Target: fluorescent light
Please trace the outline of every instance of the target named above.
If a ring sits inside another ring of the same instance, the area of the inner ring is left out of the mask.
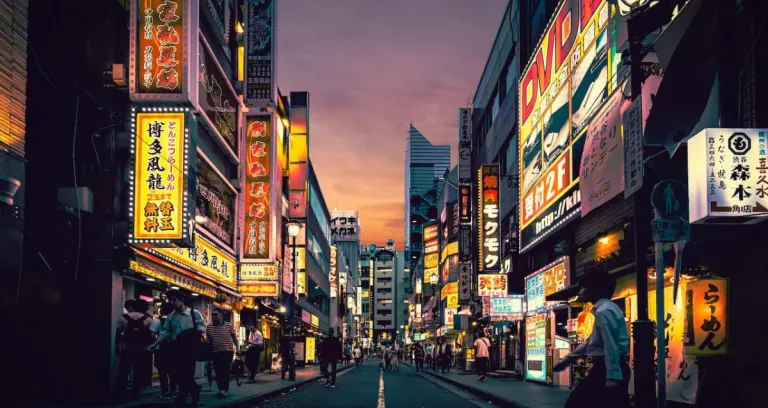
[[[177,286],[171,286],[171,289],[174,290],[179,290],[179,287]]]
[[[197,293],[192,293],[192,296],[195,297],[199,296],[199,294]]]
[[[152,282],[156,281],[156,279],[151,277],[147,277],[146,279],[147,281]]]

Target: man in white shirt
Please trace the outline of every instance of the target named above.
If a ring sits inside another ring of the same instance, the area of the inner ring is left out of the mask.
[[[259,365],[260,355],[263,348],[264,340],[262,333],[257,329],[256,325],[252,325],[250,331],[248,342],[248,348],[246,354],[246,364],[249,369],[249,380],[254,380],[255,377],[258,371]]]
[[[587,274],[581,279],[579,298],[594,305],[592,312],[595,316],[593,332],[586,341],[553,367],[553,371],[561,371],[566,368],[579,357],[587,357],[593,364],[585,379],[580,382],[568,398],[565,408],[587,406],[620,408],[629,406],[628,385],[631,372],[627,360],[629,353],[629,338],[626,326],[624,312],[611,300],[615,287],[615,279],[606,273]]]
[[[476,370],[480,381],[484,381],[486,378],[486,374],[488,369],[490,341],[485,335],[483,330],[478,330],[479,338],[474,342],[475,352],[475,360]]]

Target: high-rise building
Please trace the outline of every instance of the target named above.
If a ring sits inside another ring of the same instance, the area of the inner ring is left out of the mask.
[[[373,289],[374,293],[373,316],[373,338],[375,343],[390,342],[396,340],[397,332],[397,306],[395,302],[398,298],[397,291],[399,285],[397,281],[397,271],[403,267],[398,265],[399,260],[403,259],[395,249],[393,240],[389,238],[386,247],[377,247],[372,244],[369,248],[373,262]]]
[[[404,248],[409,265],[407,269],[411,271],[415,270],[414,263],[418,259],[422,249],[422,226],[425,222],[437,219],[437,187],[444,178],[446,173],[450,166],[450,145],[432,145],[412,124],[409,129],[405,163],[405,205]]]

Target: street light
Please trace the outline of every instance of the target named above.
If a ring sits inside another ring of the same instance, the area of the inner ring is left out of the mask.
[[[301,233],[302,224],[295,221],[290,221],[286,223],[289,236],[292,238],[292,283],[292,296],[298,296],[298,292],[296,250],[296,237]],[[296,356],[295,343],[295,325],[293,321],[294,316],[293,315],[294,308],[292,306],[289,319],[291,326],[290,340],[291,354],[289,365],[290,368],[289,379],[294,381],[296,377],[295,370],[296,363],[295,360]],[[292,298],[292,305],[296,298]]]

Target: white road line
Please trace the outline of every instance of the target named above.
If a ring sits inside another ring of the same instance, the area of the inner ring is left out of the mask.
[[[377,408],[385,408],[385,403],[384,384],[383,371],[380,371],[379,387],[378,394],[378,401]]]

